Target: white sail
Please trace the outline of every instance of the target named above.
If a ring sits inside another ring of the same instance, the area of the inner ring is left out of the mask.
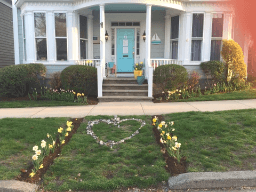
[[[152,44],[160,44],[161,42],[161,41],[157,34],[155,33],[153,36],[152,40]]]

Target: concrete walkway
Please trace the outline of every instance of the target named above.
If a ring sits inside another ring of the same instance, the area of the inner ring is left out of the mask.
[[[99,103],[98,105],[80,106],[50,107],[19,108],[0,108],[0,118],[33,118],[56,117],[64,117],[79,118],[87,116],[106,115],[156,115],[181,112],[198,111],[204,112],[208,111],[210,112],[228,110],[251,109],[256,109],[256,99],[252,99],[250,100],[234,100],[218,101],[186,102],[164,103],[140,102],[125,102],[115,103],[111,102],[105,103]],[[170,177],[168,181],[170,191],[182,190],[181,191],[187,190],[194,191],[193,189],[198,192],[202,190],[211,192],[218,191],[230,191],[237,192],[237,190],[228,190],[224,189],[222,190],[219,188],[240,187],[248,187],[243,190],[242,188],[238,191],[256,191],[256,171],[241,171],[231,172],[215,173],[211,172],[207,173],[189,173],[181,174],[175,177]],[[39,186],[31,184],[12,180],[10,181],[0,181],[0,192],[5,191],[19,192],[24,191],[28,191],[35,192]]]
[[[249,109],[256,108],[256,99],[251,99],[249,100],[237,100],[215,101],[207,101],[185,102],[154,103],[150,102],[118,102],[116,103],[112,102],[100,103],[98,105],[78,106],[45,107],[18,108],[0,108],[0,118],[33,118],[56,117],[66,117],[79,118],[87,116],[106,115],[156,115],[172,113],[194,111],[199,111],[203,112],[207,111],[211,112],[215,111],[230,110]]]

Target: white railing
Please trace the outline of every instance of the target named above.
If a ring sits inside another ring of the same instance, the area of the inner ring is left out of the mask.
[[[76,63],[79,65],[84,65],[91,66],[96,68],[97,64],[100,64],[100,59],[80,59],[82,60],[78,60]]]
[[[155,71],[155,68],[162,65],[173,64],[182,65],[182,61],[174,59],[160,59],[152,58],[154,59],[150,59],[151,66],[152,66]]]

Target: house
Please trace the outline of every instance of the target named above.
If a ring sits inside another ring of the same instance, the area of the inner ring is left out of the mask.
[[[11,0],[0,0],[0,40],[0,68],[11,65],[14,65],[14,51],[13,32],[12,13],[12,4]]]
[[[84,64],[88,61],[92,61],[92,65],[97,67],[98,83],[98,97],[102,97],[102,82],[106,77],[105,64],[109,62],[114,62],[117,67],[117,73],[133,73],[134,64],[141,61],[145,63],[145,76],[148,82],[148,97],[152,98],[152,88],[153,72],[154,68],[160,65],[171,63],[183,65],[189,71],[196,70],[200,72],[200,63],[204,61],[215,60],[220,60],[221,40],[234,38],[235,31],[233,29],[234,23],[233,10],[228,0],[13,0],[13,11],[15,54],[15,64],[26,63],[43,63],[47,68],[49,74],[54,72],[63,70],[67,66],[79,64]]]

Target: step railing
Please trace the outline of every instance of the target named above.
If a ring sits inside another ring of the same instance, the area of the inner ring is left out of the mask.
[[[154,70],[155,70],[155,68],[162,65],[173,64],[182,65],[182,61],[174,59],[161,59],[154,58],[150,59],[150,62]]]
[[[76,64],[81,65],[91,66],[96,68],[97,64],[101,63],[100,62],[100,59],[80,59],[82,60],[78,60],[77,59]]]

